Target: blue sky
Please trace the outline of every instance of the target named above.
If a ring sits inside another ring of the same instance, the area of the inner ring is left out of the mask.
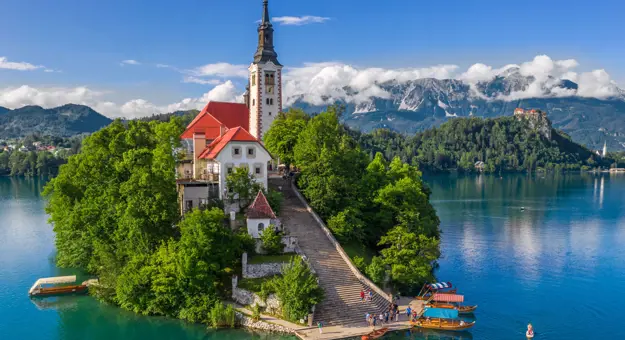
[[[50,107],[65,98],[51,99],[63,89],[87,89],[84,99],[80,90],[68,98],[89,104],[107,102],[112,109],[131,100],[143,100],[137,105],[152,105],[159,108],[189,98],[198,101],[213,88],[227,81],[240,93],[245,78],[236,75],[250,63],[256,46],[256,22],[261,16],[262,0],[95,1],[59,0],[4,0],[1,6],[3,15],[0,21],[0,107],[32,103]],[[270,0],[270,14],[273,18],[315,16],[311,24],[291,25],[283,20],[274,20],[276,47],[281,63],[288,67],[304,67],[310,63],[332,62],[358,68],[377,67],[387,69],[421,68],[439,65],[457,65],[458,75],[477,62],[494,68],[531,61],[538,55],[546,55],[553,60],[576,59],[575,73],[603,69],[622,87],[625,83],[625,29],[624,23],[625,1],[519,1],[465,0],[440,1],[402,0],[373,1],[369,0]],[[206,72],[198,71],[202,66],[228,62],[234,68],[208,68]],[[121,64],[125,60],[135,60],[137,64]],[[15,88],[28,86],[17,94]],[[190,83],[199,78],[204,84]]]

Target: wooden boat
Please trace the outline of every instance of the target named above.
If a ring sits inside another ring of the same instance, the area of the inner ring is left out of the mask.
[[[431,302],[426,305],[434,308],[455,309],[457,309],[460,314],[467,314],[472,313],[476,310],[477,306],[478,305],[468,306],[458,305],[450,303]]]
[[[432,296],[433,293],[439,293],[452,294],[456,294],[457,292],[457,288],[453,288],[455,289],[445,290],[433,291],[428,292],[425,294],[418,296],[414,297],[418,300],[425,300],[425,301],[429,300]]]
[[[462,320],[452,319],[436,318],[432,318],[420,317],[415,321],[411,321],[411,325],[418,328],[431,329],[445,330],[454,331],[465,330],[474,326],[476,321],[466,322]]]
[[[80,293],[84,293],[88,290],[86,282],[82,284],[78,285],[71,285],[51,287],[43,285],[49,285],[69,283],[76,283],[76,276],[65,276],[61,277],[42,278],[37,280],[29,290],[29,294],[31,297],[44,296],[51,296],[65,294]]]
[[[362,340],[367,340],[378,339],[380,338],[387,333],[389,329],[387,328],[381,328],[361,337]]]

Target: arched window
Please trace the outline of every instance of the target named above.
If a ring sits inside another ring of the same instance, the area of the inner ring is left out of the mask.
[[[258,226],[258,232],[261,233],[262,233],[264,229],[264,225],[263,223],[259,223]]]

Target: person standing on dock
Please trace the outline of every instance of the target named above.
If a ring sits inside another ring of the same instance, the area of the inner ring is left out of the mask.
[[[322,322],[318,322],[318,325],[319,333],[322,334]]]
[[[371,321],[370,323],[370,314],[368,313],[366,313],[365,318],[366,323],[370,325]]]
[[[364,302],[365,296],[365,294],[363,289],[361,289],[360,294],[361,302]]]
[[[406,311],[407,318],[410,319],[411,313],[411,308],[409,305]]]
[[[369,301],[372,301],[373,297],[372,291],[370,289],[368,293]]]

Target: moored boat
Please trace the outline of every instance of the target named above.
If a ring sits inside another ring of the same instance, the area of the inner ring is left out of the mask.
[[[54,277],[46,278],[42,278],[37,280],[29,290],[29,296],[33,297],[42,296],[51,296],[65,294],[79,293],[83,293],[87,291],[87,284],[85,283],[79,285],[53,286],[43,286],[46,285],[54,285],[70,283],[76,283],[76,275],[73,276]]]
[[[445,303],[433,302],[426,305],[435,308],[454,309],[458,310],[459,314],[468,314],[472,313],[476,310],[477,306],[478,305],[467,306],[461,305],[457,305],[450,303]]]
[[[465,330],[474,326],[476,321],[466,322],[462,320],[441,318],[433,318],[421,317],[414,321],[411,321],[411,325],[415,327],[429,329],[435,329],[452,331],[456,331]]]
[[[446,293],[453,294],[457,293],[457,288],[452,288],[453,286],[451,282],[436,282],[438,283],[424,284],[424,285],[417,296],[415,298],[418,300],[429,300],[432,296],[434,294],[438,292],[442,293]]]
[[[367,340],[378,339],[385,335],[388,331],[390,329],[386,328],[381,328],[370,333],[362,336],[361,339],[363,340]]]
[[[459,312],[455,309],[433,308],[426,306],[425,312],[416,319],[411,321],[411,325],[419,328],[443,330],[454,331],[465,330],[474,326],[476,321],[467,322],[458,318]]]
[[[434,293],[428,302],[427,306],[434,308],[456,309],[459,313],[463,314],[467,314],[471,313],[475,311],[478,305],[468,306],[464,306],[460,304],[464,301],[464,295],[445,293]]]

